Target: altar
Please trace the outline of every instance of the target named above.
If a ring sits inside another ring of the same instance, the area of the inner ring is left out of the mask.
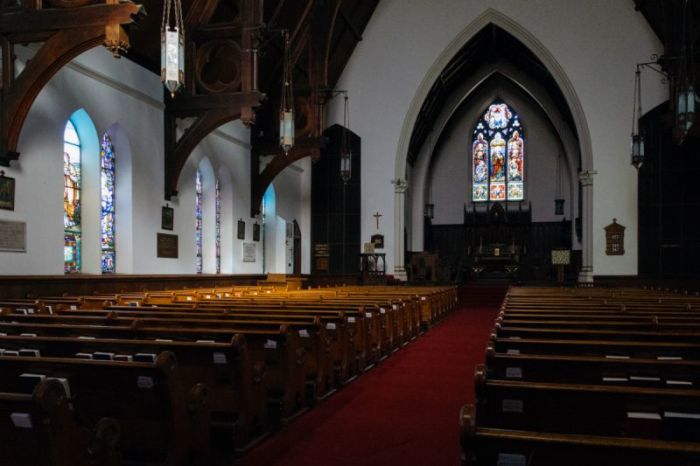
[[[487,245],[480,245],[478,249],[471,255],[472,259],[469,267],[473,279],[488,278],[516,278],[520,268],[521,258],[521,246],[513,244],[508,245],[501,243],[494,243]]]

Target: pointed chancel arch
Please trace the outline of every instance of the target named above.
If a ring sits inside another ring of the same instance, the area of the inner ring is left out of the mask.
[[[443,51],[427,71],[413,97],[403,122],[399,138],[395,160],[395,179],[391,181],[395,186],[394,219],[394,275],[400,278],[406,278],[404,262],[406,217],[405,206],[408,187],[408,169],[409,149],[414,128],[419,117],[422,107],[433,87],[452,60],[478,33],[491,25],[497,26],[511,35],[531,51],[549,73],[562,94],[570,112],[577,135],[580,152],[580,169],[583,191],[582,200],[582,263],[579,282],[591,282],[593,270],[592,211],[592,190],[593,158],[590,132],[582,104],[571,81],[552,53],[530,32],[520,24],[499,11],[489,8],[461,31]]]

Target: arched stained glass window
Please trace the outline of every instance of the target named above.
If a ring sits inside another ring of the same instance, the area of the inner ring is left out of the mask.
[[[472,173],[473,177],[472,198],[473,202],[496,201],[520,201],[524,199],[524,168],[525,152],[524,131],[519,116],[504,102],[497,101],[490,105],[478,122],[473,134],[472,153]]]
[[[100,156],[101,180],[101,269],[103,273],[114,273],[116,269],[115,236],[115,162],[113,146],[109,135],[105,133],[102,140]]]
[[[220,185],[218,177],[215,182],[215,237],[216,259],[216,273],[219,274],[221,273],[221,198]]]
[[[202,202],[203,194],[201,174],[200,170],[196,170],[195,191],[195,240],[196,262],[196,273],[202,273],[203,267],[203,257],[202,253],[203,249],[202,244]]]
[[[75,273],[81,271],[81,203],[80,199],[81,183],[81,142],[73,122],[69,120],[64,130],[64,269],[65,273]]]

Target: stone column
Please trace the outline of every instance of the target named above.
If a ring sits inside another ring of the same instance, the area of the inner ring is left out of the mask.
[[[390,182],[395,185],[394,224],[394,277],[402,281],[406,281],[408,277],[406,271],[404,262],[405,240],[404,236],[405,222],[405,204],[406,192],[408,188],[408,181],[401,178],[399,179],[394,179]]]
[[[593,177],[598,173],[594,170],[586,170],[579,173],[579,180],[581,187],[582,215],[582,264],[578,279],[580,286],[593,286]]]

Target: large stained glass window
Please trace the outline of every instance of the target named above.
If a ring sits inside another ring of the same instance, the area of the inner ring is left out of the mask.
[[[115,251],[115,161],[113,147],[111,139],[106,132],[102,140],[100,157],[101,179],[101,269],[103,273],[114,273],[116,256]]]
[[[64,273],[75,273],[81,271],[81,204],[80,200],[81,182],[81,143],[74,124],[69,119],[64,130],[64,240]]]
[[[473,134],[472,153],[472,173],[473,177],[472,198],[473,202],[494,201],[520,201],[524,199],[524,164],[525,154],[524,131],[518,115],[504,102],[497,101],[490,105],[477,124]]]
[[[219,274],[221,273],[221,198],[220,185],[218,177],[215,182],[215,237],[216,259],[216,273]]]
[[[203,194],[201,173],[198,169],[196,172],[195,189],[195,231],[196,273],[202,273],[203,269],[203,257],[202,253],[203,249],[202,244],[202,202]]]

